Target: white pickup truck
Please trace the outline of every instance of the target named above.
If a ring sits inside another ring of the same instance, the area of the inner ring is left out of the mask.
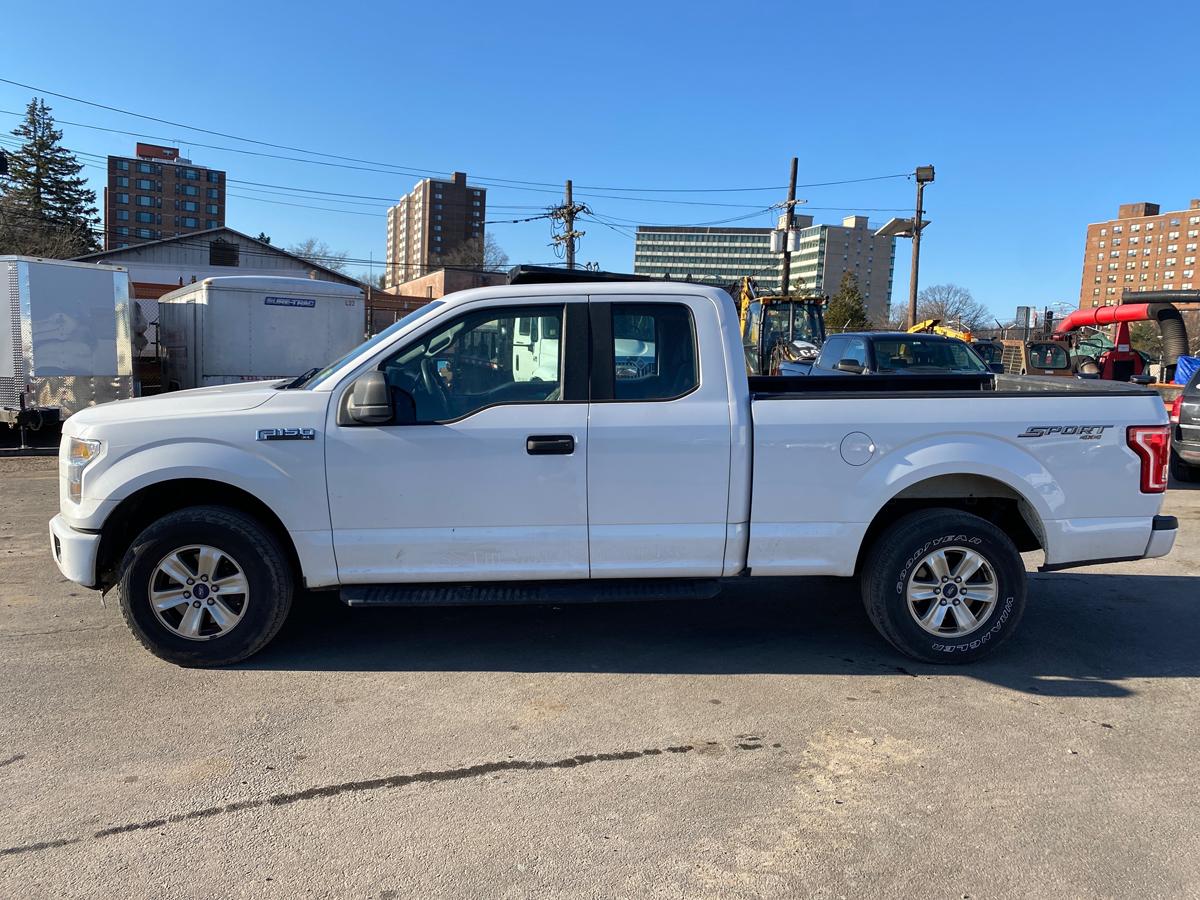
[[[921,660],[955,662],[981,658],[1014,632],[1026,601],[1022,551],[1043,550],[1046,569],[1166,555],[1174,543],[1177,521],[1160,513],[1169,453],[1167,416],[1159,396],[1138,386],[1003,376],[747,378],[735,305],[723,291],[684,284],[609,283],[485,288],[434,301],[322,370],[294,380],[213,387],[98,406],[67,420],[60,453],[61,511],[50,523],[53,556],[66,578],[103,591],[116,587],[129,628],[152,653],[181,665],[225,665],[252,655],[273,639],[300,589],[337,591],[348,605],[494,603],[714,596],[724,579],[764,576],[858,576],[871,621],[897,649]]]

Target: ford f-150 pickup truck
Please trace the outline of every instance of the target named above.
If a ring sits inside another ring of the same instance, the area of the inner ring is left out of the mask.
[[[66,578],[103,591],[116,588],[128,627],[152,653],[181,665],[208,666],[240,661],[267,645],[298,597],[325,588],[356,605],[540,602],[714,596],[724,579],[764,576],[857,576],[870,620],[897,649],[925,661],[977,660],[1016,629],[1027,597],[1022,551],[1042,550],[1047,571],[1099,561],[1163,556],[1174,544],[1176,520],[1160,514],[1169,454],[1167,415],[1158,395],[1137,386],[991,375],[747,378],[735,305],[723,291],[685,284],[608,283],[467,290],[429,304],[321,370],[295,379],[205,388],[108,404],[80,412],[65,423],[60,456],[60,513],[50,523],[52,554]]]

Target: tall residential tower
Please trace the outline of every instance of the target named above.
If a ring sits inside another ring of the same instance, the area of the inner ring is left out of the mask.
[[[481,266],[483,261],[484,227],[486,216],[486,189],[470,186],[464,173],[454,172],[450,180],[425,179],[388,211],[387,264],[385,287],[391,289],[403,283],[445,267],[447,258],[456,266]]]

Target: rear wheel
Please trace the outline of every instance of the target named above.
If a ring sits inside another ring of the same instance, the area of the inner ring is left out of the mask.
[[[252,517],[236,510],[219,507],[192,507],[169,514],[150,525],[135,539],[122,561],[118,586],[122,613],[131,631],[145,647],[160,658],[184,666],[218,666],[238,662],[258,652],[277,634],[291,607],[293,584],[287,558],[273,535]]]
[[[1192,482],[1200,479],[1200,466],[1196,466],[1185,462],[1176,453],[1172,451],[1170,459],[1170,473],[1178,482]]]
[[[898,520],[878,537],[867,555],[860,581],[867,614],[881,635],[904,654],[926,662],[957,663],[976,660],[995,650],[1015,630],[1025,605],[1025,571],[1020,555],[1012,541],[993,524],[977,516],[955,510],[938,509],[915,512]]]

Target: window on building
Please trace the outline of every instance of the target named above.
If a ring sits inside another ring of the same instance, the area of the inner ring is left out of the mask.
[[[117,159],[115,163],[116,168],[121,171],[129,171],[129,161],[122,159]]]
[[[199,173],[196,169],[190,168],[184,168],[180,170],[181,177],[188,180],[199,180]]]
[[[198,210],[198,203],[195,201],[180,201],[179,208],[184,211],[193,212]]]
[[[194,228],[198,227],[198,220],[194,217],[177,217],[177,225],[180,226],[190,228]]]
[[[206,204],[206,212],[211,215],[215,215],[218,213],[219,209],[217,204]]]
[[[155,222],[155,214],[148,212],[140,211],[136,213],[136,220],[141,223],[154,224]]]
[[[135,187],[140,190],[147,190],[151,191],[156,189],[154,180],[138,178],[135,182]]]
[[[239,265],[239,244],[219,239],[209,242],[209,266],[226,266],[235,267]]]
[[[151,207],[155,205],[154,198],[143,195],[138,195],[135,199],[136,206]]]
[[[219,190],[215,188],[208,188],[207,191],[207,197],[214,200],[219,199]]]
[[[216,184],[220,182],[220,177],[221,173],[217,171],[209,171],[207,174],[207,180],[208,182]]]
[[[115,218],[120,221],[128,221],[130,216],[129,215],[129,210],[123,209],[115,210]]]
[[[115,186],[128,188],[130,181],[128,176],[116,176],[114,179]]]
[[[180,193],[186,196],[199,196],[199,188],[193,185],[181,185],[179,188]]]
[[[211,229],[219,227],[217,220],[206,220],[206,228]]]
[[[129,230],[128,226],[119,226],[115,228],[115,233],[119,235],[126,236],[129,234]]]
[[[129,193],[117,193],[113,196],[115,197],[115,202],[119,204],[129,204]]]
[[[139,162],[137,165],[137,172],[145,174],[157,174],[157,166],[154,164],[146,162]]]
[[[137,228],[135,232],[136,236],[143,238],[154,238],[154,233],[151,229],[147,228]]]
[[[472,201],[474,207],[480,207],[481,205],[481,201],[477,200]]]

